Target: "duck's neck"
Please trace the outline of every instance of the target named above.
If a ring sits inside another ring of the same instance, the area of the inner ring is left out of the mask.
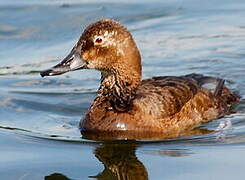
[[[126,111],[130,109],[132,104],[132,100],[135,98],[136,90],[140,84],[141,82],[141,74],[137,73],[138,72],[129,71],[123,72],[118,71],[110,73],[106,72],[102,72],[101,75],[101,85],[98,92],[99,92],[98,96],[103,98],[103,99],[109,103],[110,107],[117,111]]]

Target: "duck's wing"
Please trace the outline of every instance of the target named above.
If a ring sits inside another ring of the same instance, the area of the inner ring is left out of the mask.
[[[217,78],[202,75],[198,74],[188,74],[190,75],[175,77],[177,76],[166,76],[154,77],[150,79],[144,80],[143,79],[142,84],[137,93],[138,96],[141,97],[138,101],[143,105],[140,105],[146,109],[144,110],[154,114],[155,117],[161,117],[161,118],[170,116],[180,111],[183,106],[197,94],[200,90],[204,89],[208,89],[214,96],[214,98],[218,96],[233,98],[232,101],[235,101],[236,96],[231,92],[228,88],[224,87],[224,80]]]
[[[138,98],[137,98],[142,107],[146,106],[144,110],[154,114],[156,114],[152,116],[157,116],[162,118],[173,115],[181,109],[198,91],[201,88],[197,81],[191,78],[183,76],[179,77],[169,76],[161,76],[159,77],[154,77],[150,79],[143,80],[141,85],[137,92]]]

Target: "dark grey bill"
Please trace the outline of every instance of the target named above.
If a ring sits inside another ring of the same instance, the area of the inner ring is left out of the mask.
[[[71,51],[67,57],[62,61],[58,64],[51,68],[40,72],[40,74],[42,77],[47,76],[53,76],[63,74],[70,71],[74,71],[80,69],[85,69],[86,67],[86,62],[83,61],[81,57],[80,51],[77,50],[76,45]]]

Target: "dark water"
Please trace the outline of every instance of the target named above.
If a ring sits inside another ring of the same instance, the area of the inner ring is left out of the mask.
[[[184,137],[169,140],[105,143],[86,140],[82,138],[77,127],[80,120],[93,100],[99,83],[99,73],[95,71],[72,72],[66,75],[55,77],[41,78],[38,72],[55,64],[68,53],[84,27],[90,22],[103,18],[112,18],[120,21],[131,31],[140,49],[143,60],[143,78],[160,75],[181,75],[194,72],[225,78],[228,86],[245,98],[245,2],[241,0],[217,0],[211,1],[193,0],[141,1],[119,1],[115,3],[111,1],[77,1],[55,0],[32,1],[0,0],[0,7],[0,175],[0,179],[17,179],[21,180],[50,179],[167,179],[244,179],[245,153],[245,103],[242,102],[235,107],[236,113],[204,125],[202,128],[216,131],[210,134]]]

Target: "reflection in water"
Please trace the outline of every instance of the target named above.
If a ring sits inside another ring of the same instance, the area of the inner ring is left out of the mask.
[[[95,157],[104,165],[104,170],[96,175],[94,176],[89,176],[89,178],[100,180],[148,180],[148,173],[146,168],[142,162],[138,158],[136,155],[136,151],[138,147],[132,140],[131,142],[120,144],[113,144],[115,143],[107,144],[103,144],[95,148],[94,153]],[[156,155],[174,157],[187,156],[192,154],[191,150],[185,149],[163,149],[159,150],[142,151],[145,153]],[[55,173],[45,177],[45,180],[69,180],[71,179],[59,173]]]
[[[148,179],[148,174],[146,169],[144,165],[141,161],[139,161],[135,154],[136,150],[136,146],[133,144],[105,144],[95,149],[94,153],[98,160],[102,162],[104,166],[104,170],[96,176],[92,176],[93,178],[97,178],[99,180],[110,180],[114,179],[121,180],[143,180]]]
[[[100,146],[95,149],[94,153],[98,160],[102,162],[104,166],[104,170],[96,176],[89,176],[100,180],[144,180],[148,179],[148,173],[146,168],[142,162],[138,159],[136,155],[137,145],[132,143],[132,144],[129,143],[125,144],[104,144]],[[186,156],[192,154],[189,149],[165,149],[160,152],[157,150],[147,151],[143,151],[152,154],[156,154],[162,156],[168,156],[173,157]]]

